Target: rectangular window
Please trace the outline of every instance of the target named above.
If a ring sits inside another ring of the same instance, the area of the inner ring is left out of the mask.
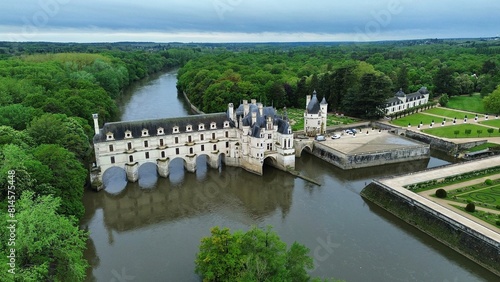
[[[229,132],[227,130],[225,133],[225,137],[228,138],[229,136]]]
[[[272,134],[268,134],[268,139],[272,139]]]
[[[216,134],[214,133],[212,133],[212,139],[216,139]]]
[[[178,144],[179,140],[178,141],[178,137],[175,137],[174,141],[175,139],[175,144]]]
[[[130,155],[129,158],[129,162],[133,162],[134,158],[133,160],[133,155]]]
[[[188,143],[191,143],[192,142],[192,138],[189,134],[188,139]]]
[[[204,139],[204,134],[201,134],[200,137],[200,141],[203,141]]]
[[[217,145],[214,144],[213,146],[213,150],[216,151],[217,149]]]
[[[201,145],[201,151],[204,151],[204,145]]]
[[[144,143],[144,147],[148,147],[148,145],[149,145],[147,140],[145,140]]]
[[[226,148],[229,148],[229,142],[226,142]]]
[[[149,152],[145,152],[145,158],[148,159],[149,159]]]
[[[131,150],[132,148],[132,143],[130,142],[128,142],[127,145],[128,150]]]
[[[113,165],[115,162],[115,157],[111,157],[110,160]]]
[[[179,148],[176,148],[176,154],[179,155]]]
[[[109,151],[112,152],[114,151],[114,149],[113,145],[109,145]]]
[[[160,139],[159,142],[160,142],[160,146],[164,146],[164,139]]]

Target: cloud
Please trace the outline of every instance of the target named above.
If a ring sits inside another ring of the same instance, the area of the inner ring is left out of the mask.
[[[500,1],[479,0],[466,2],[446,0],[437,1],[423,0],[396,0],[376,1],[356,0],[344,1],[310,0],[277,0],[273,1],[255,0],[200,0],[196,1],[176,0],[145,0],[141,1],[123,0],[82,1],[72,0],[41,0],[37,1],[6,1],[0,11],[0,24],[4,33],[21,35],[31,28],[32,36],[60,32],[64,34],[92,31],[110,34],[142,34],[150,36],[154,34],[185,34],[184,38],[192,38],[195,33],[201,39],[207,39],[206,35],[218,34],[217,38],[228,38],[220,34],[282,34],[288,38],[290,34],[317,34],[317,38],[338,38],[343,35],[346,41],[361,38],[360,33],[370,40],[391,39],[398,35],[407,37],[409,32],[415,33],[414,37],[470,37],[493,36],[498,33],[499,19],[495,12],[500,10]],[[171,38],[168,36],[161,36],[158,38]]]

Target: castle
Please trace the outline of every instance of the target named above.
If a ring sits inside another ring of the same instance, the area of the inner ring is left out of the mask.
[[[196,171],[196,158],[201,155],[206,155],[209,166],[217,169],[222,161],[229,166],[241,167],[256,174],[262,174],[264,162],[282,170],[295,169],[295,161],[294,138],[287,116],[279,116],[273,107],[266,107],[254,100],[249,103],[245,100],[236,110],[231,102],[226,112],[211,114],[194,115],[185,117],[135,121],[113,122],[104,124],[103,128],[99,128],[97,113],[93,115],[95,135],[93,140],[95,152],[96,164],[92,179],[101,181],[104,173],[111,167],[121,167],[126,171],[127,179],[133,183],[139,179],[138,170],[141,165],[147,163],[156,163],[159,176],[169,177],[169,162],[176,158],[182,159],[187,170],[192,172]]]

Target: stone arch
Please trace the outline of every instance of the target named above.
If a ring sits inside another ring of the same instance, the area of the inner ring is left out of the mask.
[[[311,146],[307,145],[304,145],[300,150],[300,152],[298,156],[300,157],[304,151],[308,153],[312,154],[312,150]]]
[[[278,162],[276,158],[273,156],[268,156],[264,158],[263,163],[264,164],[277,168],[279,168]]]
[[[114,195],[120,194],[126,188],[128,181],[127,182],[126,172],[124,168],[117,166],[113,166],[106,169],[102,174],[102,181],[104,189],[107,193]]]
[[[170,159],[168,166],[169,176],[168,178],[173,185],[179,185],[183,183],[185,173],[186,173],[185,169],[186,161],[183,157],[179,156]]]
[[[149,161],[142,163],[138,168],[138,173],[139,177],[138,181],[141,188],[152,188],[156,186],[156,183],[158,179],[157,164],[154,162]]]

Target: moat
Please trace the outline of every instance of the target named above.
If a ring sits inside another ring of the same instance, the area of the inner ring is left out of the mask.
[[[204,158],[198,158],[196,173],[185,172],[182,162],[172,162],[169,179],[157,178],[154,167],[142,169],[140,183],[127,183],[123,175],[115,175],[109,189],[125,190],[117,195],[102,191],[98,193],[86,191],[84,201],[87,212],[81,224],[91,232],[86,257],[92,266],[88,274],[88,281],[200,281],[194,270],[194,260],[201,238],[208,235],[210,228],[216,225],[237,229],[246,229],[252,225],[262,226],[271,225],[288,244],[297,241],[309,247],[316,264],[313,276],[334,277],[348,281],[490,281],[497,279],[494,275],[452,250],[377,207],[364,201],[358,193],[374,178],[416,171],[449,163],[440,157],[399,164],[344,171],[308,154],[296,159],[296,170],[322,184],[318,186],[265,165],[263,177],[246,172],[242,169],[224,166],[216,170],[208,167]],[[176,94],[174,71],[139,83],[122,104],[123,120],[132,120],[189,115],[189,106]]]

